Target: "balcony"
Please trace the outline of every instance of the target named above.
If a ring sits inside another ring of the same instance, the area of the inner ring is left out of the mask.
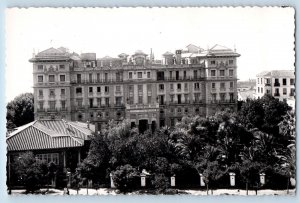
[[[157,103],[153,104],[126,104],[126,109],[146,109],[159,108],[159,104]]]
[[[236,103],[236,100],[211,100],[210,103],[213,104],[232,104]]]
[[[107,83],[114,83],[123,82],[123,79],[101,79],[85,80],[78,80],[74,79],[69,83],[74,84],[92,84]]]
[[[264,87],[265,86],[266,87],[270,87],[271,85],[271,83],[265,83]]]
[[[274,86],[275,87],[279,87],[280,85],[281,84],[277,82],[277,84],[275,81]]]
[[[220,91],[224,92],[225,90],[226,92],[226,88],[224,87],[220,87]]]

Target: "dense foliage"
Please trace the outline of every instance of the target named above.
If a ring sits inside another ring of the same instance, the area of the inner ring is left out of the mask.
[[[131,190],[139,184],[132,185],[136,177],[145,169],[149,174],[147,186],[163,192],[170,187],[170,177],[175,174],[178,187],[193,187],[199,186],[199,174],[203,174],[204,180],[208,188],[229,187],[229,172],[235,172],[237,176],[237,186],[249,188],[259,185],[259,173],[265,173],[267,181],[265,187],[273,188],[280,187],[286,187],[286,182],[275,182],[284,178],[295,178],[295,152],[294,147],[295,133],[293,116],[289,113],[290,109],[286,103],[277,100],[269,96],[256,100],[249,100],[242,104],[241,109],[238,114],[225,110],[207,118],[199,117],[185,117],[172,129],[165,127],[153,132],[147,131],[143,134],[139,134],[137,128],[131,128],[129,120],[119,123],[111,121],[101,134],[94,137],[91,145],[90,152],[80,168],[85,171],[88,166],[90,177],[95,182],[109,183],[109,173],[111,173],[117,187],[124,192]]]
[[[33,94],[31,93],[25,93],[18,96],[13,100],[8,103],[6,107],[7,111],[6,117],[7,121],[6,125],[7,129],[13,129],[13,128],[21,126],[31,122],[34,120],[34,103]]]

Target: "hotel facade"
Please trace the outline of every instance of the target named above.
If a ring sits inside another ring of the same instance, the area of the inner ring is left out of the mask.
[[[184,115],[194,115],[207,116],[213,114],[217,111],[229,108],[233,110],[237,110],[237,59],[240,55],[231,49],[218,45],[206,50],[194,45],[189,45],[184,49],[177,50],[173,53],[169,52],[163,53],[163,60],[155,60],[152,53],[148,55],[141,51],[137,51],[132,55],[123,53],[114,58],[110,57],[97,58],[95,53],[84,53],[80,54],[72,53],[62,47],[57,49],[51,48],[34,55],[29,61],[33,63],[34,112],[36,120],[62,119],[77,121],[91,122],[99,129],[110,120],[120,121],[126,118],[130,120],[132,126],[137,126],[142,131],[164,126],[174,126],[176,122],[181,120]]]

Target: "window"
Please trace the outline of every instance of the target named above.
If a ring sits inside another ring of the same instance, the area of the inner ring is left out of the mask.
[[[150,79],[151,77],[151,72],[147,72],[147,78]]]
[[[93,87],[89,87],[89,93],[93,93]]]
[[[263,88],[261,86],[261,93],[263,93]]]
[[[231,78],[234,74],[234,72],[231,68],[229,71],[229,75]]]
[[[141,104],[143,103],[143,95],[139,95],[138,98],[138,103]]]
[[[214,77],[216,76],[216,70],[211,70],[211,76]]]
[[[60,70],[65,69],[65,65],[59,65],[59,69],[62,69]]]
[[[101,91],[101,87],[97,87],[97,92],[100,93]]]
[[[142,77],[142,72],[138,72],[138,78],[141,79]]]
[[[283,88],[283,95],[287,95],[287,89],[285,88]]]
[[[260,87],[258,87],[258,93],[260,93]]]
[[[83,88],[80,87],[76,88],[76,94],[82,93],[82,89]]]
[[[151,84],[147,84],[147,91],[148,93],[152,93],[152,85]]]
[[[83,104],[83,100],[81,99],[77,99],[77,106],[81,108]]]
[[[194,75],[194,79],[197,79],[198,75],[197,76],[198,71],[196,70],[195,69],[193,73]]]
[[[81,83],[81,74],[77,74],[77,83]]]
[[[49,82],[55,82],[55,76],[53,75],[49,75]]]
[[[180,107],[179,109],[178,107],[177,112],[178,113],[180,114],[182,112]]]
[[[233,64],[233,60],[229,60],[229,64],[232,65]]]
[[[43,90],[39,90],[39,97],[43,97]]]
[[[148,96],[147,99],[149,105],[151,102],[151,96]]]
[[[259,78],[257,78],[257,82],[259,85]]]
[[[181,90],[181,84],[179,84],[181,83],[177,84],[177,89],[180,90]]]
[[[117,72],[116,75],[116,81],[121,81],[121,76],[119,72]]]
[[[109,91],[109,86],[105,86],[105,93],[108,93]]]
[[[173,91],[174,89],[174,85],[172,84],[170,84],[170,90]]]
[[[169,71],[169,76],[171,80],[172,78],[172,71]]]
[[[216,101],[216,94],[215,93],[211,95],[212,99],[212,101]]]
[[[221,101],[225,101],[226,94],[224,93],[220,93],[220,99]]]
[[[220,70],[220,76],[223,76],[221,77],[225,76],[225,70]]]
[[[129,79],[132,79],[132,72],[129,72]]]
[[[233,82],[230,82],[230,88],[233,88]]]
[[[129,85],[129,92],[133,92],[134,90],[134,86],[133,85]]]
[[[187,71],[182,72],[184,73],[184,79],[186,79],[186,75],[187,77],[186,72]]]
[[[286,78],[283,78],[283,85],[286,85]]]
[[[261,77],[261,84],[263,84],[262,79]]]
[[[89,77],[89,82],[92,83],[92,74],[90,72]]]
[[[194,96],[195,102],[199,102],[200,100],[200,93],[194,93]]]
[[[122,97],[115,97],[116,103],[117,106],[121,106],[122,102],[120,101],[122,101]]]
[[[116,92],[120,92],[121,90],[121,86],[117,85],[119,86],[116,86]]]
[[[60,80],[61,82],[65,82],[65,75],[60,75]]]
[[[180,104],[181,104],[181,95],[179,95],[181,94],[177,95],[177,103]]]
[[[212,89],[215,89],[215,83],[212,83],[212,87],[211,85]]]
[[[220,89],[224,90],[225,88],[225,83],[221,82],[223,83],[220,83]]]
[[[291,88],[290,91],[290,96],[294,96],[295,89],[293,88]]]
[[[174,101],[174,95],[170,95],[170,102],[173,103]]]
[[[184,89],[187,90],[188,90],[188,84],[186,83],[184,83]]]
[[[200,88],[200,83],[194,83],[194,89],[199,90]]]
[[[65,89],[61,89],[61,96],[64,96],[65,94]]]
[[[164,84],[159,84],[159,90],[162,91],[164,90]]]
[[[93,98],[90,98],[89,100],[89,104],[90,108],[93,108]]]
[[[296,85],[294,83],[294,79],[290,79],[290,85]]]
[[[97,73],[97,81],[100,82],[100,73]]]
[[[65,101],[61,101],[61,109],[64,110],[65,110],[66,107],[65,106],[66,102]]]
[[[49,106],[50,110],[55,110],[55,101],[49,101]]]
[[[105,105],[108,106],[109,106],[109,98],[105,98]]]
[[[101,105],[101,98],[97,98],[97,106],[100,107]]]
[[[38,76],[38,82],[43,82],[43,76]]]
[[[104,76],[105,83],[106,82],[108,81],[108,73],[105,73]]]
[[[164,72],[160,71],[158,71],[157,74],[157,80],[164,80]]]
[[[138,92],[141,93],[143,92],[143,86],[142,85],[138,85]]]
[[[188,103],[188,94],[184,94],[185,102],[186,103]]]
[[[215,60],[213,60],[209,63],[212,65],[215,65],[216,64]]]
[[[171,127],[174,127],[175,125],[175,120],[172,118],[170,119]]]
[[[43,101],[39,101],[39,110],[43,110],[44,109],[43,105],[44,107],[44,102]]]
[[[43,70],[43,65],[38,65],[38,70]]]
[[[48,90],[50,91],[50,97],[54,97],[55,95],[55,90],[53,89]]]

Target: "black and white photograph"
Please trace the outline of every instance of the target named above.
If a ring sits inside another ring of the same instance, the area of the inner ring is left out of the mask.
[[[10,196],[35,195],[174,195],[213,196],[225,195],[238,196],[262,196],[267,195],[296,196],[296,186],[295,71],[295,8],[287,7],[179,7],[59,8],[5,8],[5,42],[6,66],[5,70],[6,140],[6,180],[7,192]]]

